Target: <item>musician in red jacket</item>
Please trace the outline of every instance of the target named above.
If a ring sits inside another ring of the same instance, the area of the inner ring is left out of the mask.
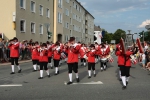
[[[40,75],[39,79],[43,79],[43,68],[44,66],[44,70],[46,71],[48,77],[50,77],[49,70],[47,67],[48,61],[48,53],[47,44],[45,43],[44,42],[41,46],[40,51],[39,49],[40,54],[39,58],[40,68]]]
[[[79,81],[78,68],[78,56],[80,48],[80,46],[76,43],[75,42],[75,37],[70,37],[70,39],[68,43],[68,62],[67,60],[68,66],[69,80],[68,84],[67,82],[68,85],[72,84],[72,69],[76,74],[76,81],[79,82],[80,80]]]
[[[32,51],[32,55],[33,69],[34,69],[33,72],[37,71],[37,67],[39,60],[39,54],[37,44],[33,43],[32,44],[32,48],[31,53]]]
[[[89,74],[88,78],[91,78],[91,68],[93,70],[94,76],[95,77],[96,77],[95,66],[95,59],[96,53],[94,44],[92,44],[91,43],[90,48],[88,51],[86,55],[87,55],[88,65],[88,74]]]
[[[101,59],[100,63],[101,61],[101,71],[106,70],[107,66],[107,60],[108,62],[107,56],[108,58],[109,53],[107,49],[108,47],[107,48],[104,43],[101,44],[101,48],[99,52],[99,55]]]
[[[51,61],[53,53],[52,49],[53,47],[52,43],[51,45],[49,41],[47,41],[48,54],[48,66],[49,64],[52,70],[53,68],[52,61]]]
[[[21,73],[21,69],[18,62],[19,56],[19,43],[17,38],[15,36],[10,42],[8,47],[10,48],[10,52],[11,62],[12,72],[9,74],[15,74],[14,69],[14,61],[17,66],[18,68],[18,73]]]
[[[55,75],[58,75],[59,73],[59,69],[58,69],[60,58],[61,60],[61,55],[62,49],[61,51],[60,43],[58,42],[56,42],[54,47],[53,50],[53,57],[55,70]]]
[[[123,66],[124,66],[124,55],[121,51],[121,47],[120,44],[117,44],[116,47],[116,52],[115,53],[117,57],[118,55],[118,60],[117,60],[119,71],[119,76],[120,80],[119,78],[120,82],[122,80],[121,76],[121,72],[120,67]]]
[[[96,41],[95,46],[96,54],[96,56],[95,60],[96,58],[96,64],[99,60],[99,55],[101,47],[100,46]]]
[[[81,47],[79,53],[80,51],[80,54],[81,66],[86,66],[86,59],[84,57],[85,53],[86,55],[86,51],[87,47],[86,49],[85,44],[81,44]]]

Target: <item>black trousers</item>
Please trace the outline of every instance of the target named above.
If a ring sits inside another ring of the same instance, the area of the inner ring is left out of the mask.
[[[58,67],[59,65],[59,61],[61,60],[58,60],[54,59],[54,67]]]
[[[107,68],[107,64],[106,63],[108,62],[101,62],[101,67],[104,68],[104,64]]]
[[[48,57],[48,63],[52,63],[51,62],[52,57]]]
[[[86,62],[86,59],[85,58],[81,58],[81,62]]]
[[[11,65],[14,65],[14,61],[17,66],[19,65],[18,61],[18,57],[11,57]]]
[[[47,66],[48,62],[39,62],[40,64],[40,70],[43,70],[44,67],[44,70],[48,70]]]
[[[75,63],[68,63],[68,73],[72,73],[72,69],[75,73],[78,73],[78,63],[77,62]]]
[[[122,66],[120,66],[121,74],[121,76],[124,76],[129,77],[130,75],[130,67]]]
[[[38,64],[38,60],[32,60],[33,65],[34,65]]]
[[[88,70],[91,70],[92,67],[92,70],[95,70],[95,63],[88,63]]]

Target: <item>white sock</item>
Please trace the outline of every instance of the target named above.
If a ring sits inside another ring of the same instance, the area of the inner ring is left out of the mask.
[[[119,76],[121,80],[121,71],[119,69]]]
[[[69,58],[65,58],[65,61],[69,60],[67,59]]]
[[[102,66],[101,69],[102,70],[103,70]]]
[[[79,78],[79,76],[77,72],[76,74],[76,78]]]
[[[52,67],[52,63],[50,63],[50,67]]]
[[[69,81],[72,82],[72,73],[69,73]]]
[[[58,67],[55,68],[55,73],[58,73]]]
[[[37,65],[38,69],[40,69],[40,67],[41,66]]]
[[[62,61],[60,59],[59,64],[60,65],[61,65]]]
[[[34,70],[36,70],[36,65],[33,65]]]
[[[18,64],[17,68],[18,66],[18,70],[20,70],[20,66]]]
[[[84,61],[83,65],[85,66],[86,64]]]
[[[96,74],[96,71],[94,69],[93,73]]]
[[[12,68],[12,72],[14,72],[14,65],[11,65]]]
[[[91,70],[88,70],[88,73],[90,77],[91,75]]]
[[[106,65],[104,65],[104,69],[106,69]]]
[[[40,70],[40,77],[43,77],[43,70]]]
[[[126,86],[126,77],[124,76],[122,76],[122,81],[124,86]]]
[[[50,69],[46,70],[47,75],[49,75],[49,70]]]
[[[126,81],[128,82],[130,77],[126,77]]]

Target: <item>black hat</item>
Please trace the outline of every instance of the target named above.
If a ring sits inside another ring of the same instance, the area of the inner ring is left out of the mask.
[[[90,47],[94,47],[95,49],[95,45],[93,44],[91,44]]]
[[[47,47],[47,44],[45,43],[42,44],[43,47]]]
[[[15,37],[11,40],[17,40],[19,39]]]
[[[75,40],[75,37],[70,37],[69,43],[70,42],[71,42]]]

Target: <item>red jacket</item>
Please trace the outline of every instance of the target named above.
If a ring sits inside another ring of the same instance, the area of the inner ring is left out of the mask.
[[[32,60],[39,60],[39,53],[37,49],[38,48],[33,48],[32,51]]]
[[[58,60],[60,60],[61,56],[61,53],[62,51],[60,47],[59,46],[57,51],[57,49],[53,51],[53,59]]]
[[[101,48],[98,44],[95,48],[96,52],[95,50],[97,56],[98,55],[100,54],[100,50]]]
[[[10,57],[17,57],[18,59],[19,55],[19,42],[18,42],[14,44],[10,44],[8,47],[10,48]]]
[[[125,66],[127,67],[131,67],[131,64],[130,55],[134,53],[128,50],[127,52],[126,50],[126,58],[125,56],[126,60],[125,58],[126,61]]]
[[[118,55],[118,59],[117,63],[118,61],[118,65],[123,66],[124,66],[125,62],[125,58],[122,52],[121,53],[119,49],[116,53],[117,57]]]
[[[48,56],[48,51],[46,50],[42,50],[41,52],[40,50],[39,62],[48,62],[48,57],[47,54]]]
[[[68,59],[67,63],[76,63],[77,62],[78,64],[78,56],[80,48],[80,47],[76,42],[74,48],[72,45],[69,49],[68,47]]]
[[[52,57],[53,53],[52,48],[55,46],[49,46],[48,49],[48,57]]]
[[[90,63],[95,63],[95,54],[96,54],[95,50],[92,50],[87,53],[88,61]]]
[[[81,47],[79,53],[80,51],[80,58],[83,58],[86,52],[86,47]]]

